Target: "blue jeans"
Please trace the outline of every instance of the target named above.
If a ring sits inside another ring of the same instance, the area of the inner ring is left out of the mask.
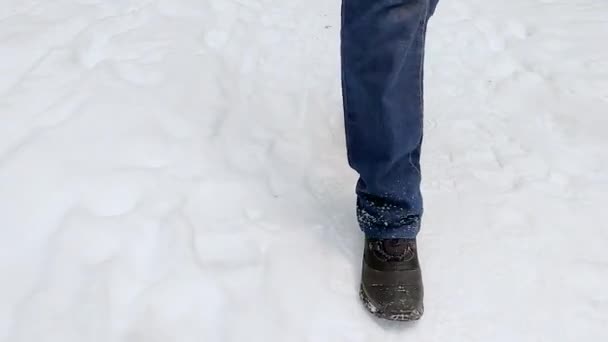
[[[419,231],[423,208],[423,203],[420,188],[421,177],[420,164],[421,145],[423,134],[423,67],[425,35],[428,20],[434,11],[438,0],[342,0],[342,29],[341,33],[342,81],[346,136],[349,163],[360,175],[356,190],[357,194],[357,215],[361,229],[370,238],[414,238]]]

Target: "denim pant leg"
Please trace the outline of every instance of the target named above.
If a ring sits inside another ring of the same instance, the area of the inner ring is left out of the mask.
[[[349,163],[360,175],[357,187],[357,215],[361,228],[368,237],[383,238],[414,238],[419,231],[423,207],[421,192],[420,153],[423,131],[423,72],[424,44],[427,22],[434,10],[438,0],[342,0],[342,29],[341,33],[342,79],[346,137]]]

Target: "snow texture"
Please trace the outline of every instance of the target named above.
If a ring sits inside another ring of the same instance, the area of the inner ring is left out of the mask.
[[[362,240],[355,221],[353,188],[356,177],[345,161],[339,74],[339,0],[0,0],[0,341],[12,342],[337,341],[606,341],[608,337],[608,133],[608,2],[597,0],[442,0],[429,30],[426,72],[426,129],[423,164],[426,211],[420,241],[426,288],[426,316],[417,325],[380,322],[365,311],[357,296]]]

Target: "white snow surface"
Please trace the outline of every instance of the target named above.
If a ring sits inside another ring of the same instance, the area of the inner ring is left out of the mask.
[[[348,168],[345,156],[339,73],[339,0],[0,0],[0,342],[323,341],[606,341],[608,337],[608,95],[608,2],[597,0],[442,0],[429,29],[426,71],[426,129],[423,161],[426,214],[419,241],[426,286],[426,316],[417,324],[383,323],[365,312],[357,297],[362,241],[354,215],[354,172]]]

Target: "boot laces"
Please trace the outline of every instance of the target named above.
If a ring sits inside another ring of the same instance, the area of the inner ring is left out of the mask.
[[[406,239],[386,239],[384,240],[378,240],[371,242],[371,249],[381,260],[398,262],[403,261],[411,260],[415,255],[415,251],[414,244],[410,240]]]

